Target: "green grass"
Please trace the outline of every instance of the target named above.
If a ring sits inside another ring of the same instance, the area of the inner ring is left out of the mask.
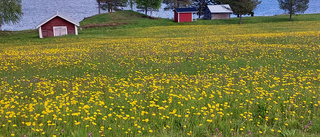
[[[131,11],[122,11],[117,13],[97,15],[92,19],[88,19],[81,22],[81,24],[90,24],[90,22],[96,22],[94,24],[99,24],[99,19],[103,19],[107,16],[109,19],[108,21],[101,23],[127,23],[127,25],[122,25],[113,27],[99,28],[92,28],[87,30],[82,33],[86,34],[93,34],[93,36],[98,36],[95,34],[101,34],[101,36],[115,36],[146,37],[145,35],[140,36],[137,32],[144,31],[148,29],[154,29],[151,27],[164,26],[168,26],[173,27],[179,25],[187,26],[190,25],[211,25],[207,28],[220,34],[241,34],[241,32],[236,32],[232,31],[233,25],[238,25],[239,19],[237,18],[232,18],[228,20],[203,20],[201,19],[193,22],[189,22],[177,23],[172,20],[166,19],[155,19],[143,18],[145,15]],[[311,14],[307,15],[298,15],[294,16],[294,20],[290,22],[288,19],[289,15],[283,15],[264,17],[243,17],[243,24],[239,26],[245,29],[250,28],[249,32],[242,32],[244,33],[257,32],[261,33],[286,32],[292,32],[312,30],[320,30],[317,27],[307,28],[302,25],[294,25],[303,22],[302,24],[307,21],[311,23],[320,21],[320,14]],[[193,30],[186,29],[181,32],[183,30],[174,30],[179,32],[174,32],[170,31],[170,33],[165,29],[163,30],[159,30],[155,32],[157,35],[159,34],[167,36],[171,33],[185,34],[188,35],[188,32]],[[229,30],[225,31],[223,30],[219,31],[221,28],[215,25],[229,25]],[[127,31],[127,29],[132,29],[132,31]],[[153,37],[153,35],[147,36],[148,37]],[[178,35],[177,37],[183,36],[182,35]],[[129,19],[121,20],[125,18]],[[203,34],[197,34],[200,36]],[[171,35],[170,37],[175,37]]]
[[[109,14],[102,14],[87,19],[81,22],[81,26],[91,25],[122,24],[114,27],[96,27],[79,30],[79,36],[70,35],[61,37],[38,39],[37,30],[32,30],[12,32],[0,32],[0,137],[5,136],[89,136],[90,132],[94,136],[188,136],[201,137],[220,136],[319,136],[320,118],[320,68],[320,27],[320,14],[294,16],[294,21],[290,22],[287,15],[264,17],[252,17],[244,18],[244,24],[239,25],[237,18],[226,20],[202,20],[186,23],[177,23],[167,19],[148,19],[142,14],[129,11],[122,11]]]
[[[143,27],[160,26],[183,25],[217,25],[234,24],[238,24],[239,22],[239,18],[234,18],[223,20],[210,20],[198,19],[197,21],[191,22],[187,22],[177,23],[172,20],[168,19],[157,18],[153,19],[147,18],[150,17],[143,14],[132,11],[119,11],[117,12],[111,13],[107,13],[94,16],[90,18],[83,20],[80,24],[84,26],[89,25],[95,24],[95,25],[99,24],[112,23],[127,23],[128,25],[121,26],[120,24],[120,28],[125,26],[126,28],[137,27]],[[286,22],[290,21],[289,20],[289,15],[279,15],[275,16],[266,16],[248,17],[244,17],[243,20],[243,24],[269,23]],[[320,14],[299,14],[293,16],[293,22],[296,21],[320,21]]]

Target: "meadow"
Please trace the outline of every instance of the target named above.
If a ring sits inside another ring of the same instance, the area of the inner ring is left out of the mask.
[[[168,24],[149,26],[139,25],[97,28],[90,28],[79,31],[79,36],[67,36],[55,38],[37,39],[37,31],[10,32],[0,33],[0,111],[0,136],[22,136],[31,137],[35,136],[62,137],[73,136],[77,137],[84,136],[90,137],[105,136],[191,136],[195,137],[216,136],[320,136],[320,27],[319,14],[297,16],[293,22],[286,21],[288,16],[245,18],[242,25],[236,24],[237,19],[218,21],[212,21],[200,20],[196,22],[178,24],[165,20],[160,20]],[[264,22],[272,18],[277,18],[270,22]],[[308,17],[315,17],[310,21]]]

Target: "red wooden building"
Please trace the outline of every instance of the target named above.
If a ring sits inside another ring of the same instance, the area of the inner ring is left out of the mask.
[[[39,31],[39,36],[40,38],[47,37],[53,37],[67,35],[71,34],[78,35],[78,27],[80,26],[79,23],[75,22],[68,18],[57,13],[48,19],[37,26],[37,28]]]
[[[174,11],[174,21],[177,22],[192,22],[193,20],[193,13],[197,13],[198,12],[196,8],[175,8]]]

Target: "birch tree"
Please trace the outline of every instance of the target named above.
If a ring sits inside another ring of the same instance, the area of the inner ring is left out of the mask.
[[[22,11],[21,0],[0,0],[0,30],[2,30],[1,27],[4,24],[15,23],[19,22],[19,21],[23,14]]]

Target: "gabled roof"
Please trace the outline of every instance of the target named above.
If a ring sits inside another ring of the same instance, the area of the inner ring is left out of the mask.
[[[174,12],[175,11],[179,13],[193,12],[197,12],[199,11],[195,8],[174,8]]]
[[[65,16],[60,14],[60,13],[57,12],[57,13],[46,20],[37,26],[36,28],[39,28],[40,27],[51,20],[56,17],[59,17],[77,26],[79,26],[81,25],[77,22],[76,22]]]
[[[223,4],[221,5],[209,5],[207,6],[211,13],[233,13],[233,12],[229,4]]]

